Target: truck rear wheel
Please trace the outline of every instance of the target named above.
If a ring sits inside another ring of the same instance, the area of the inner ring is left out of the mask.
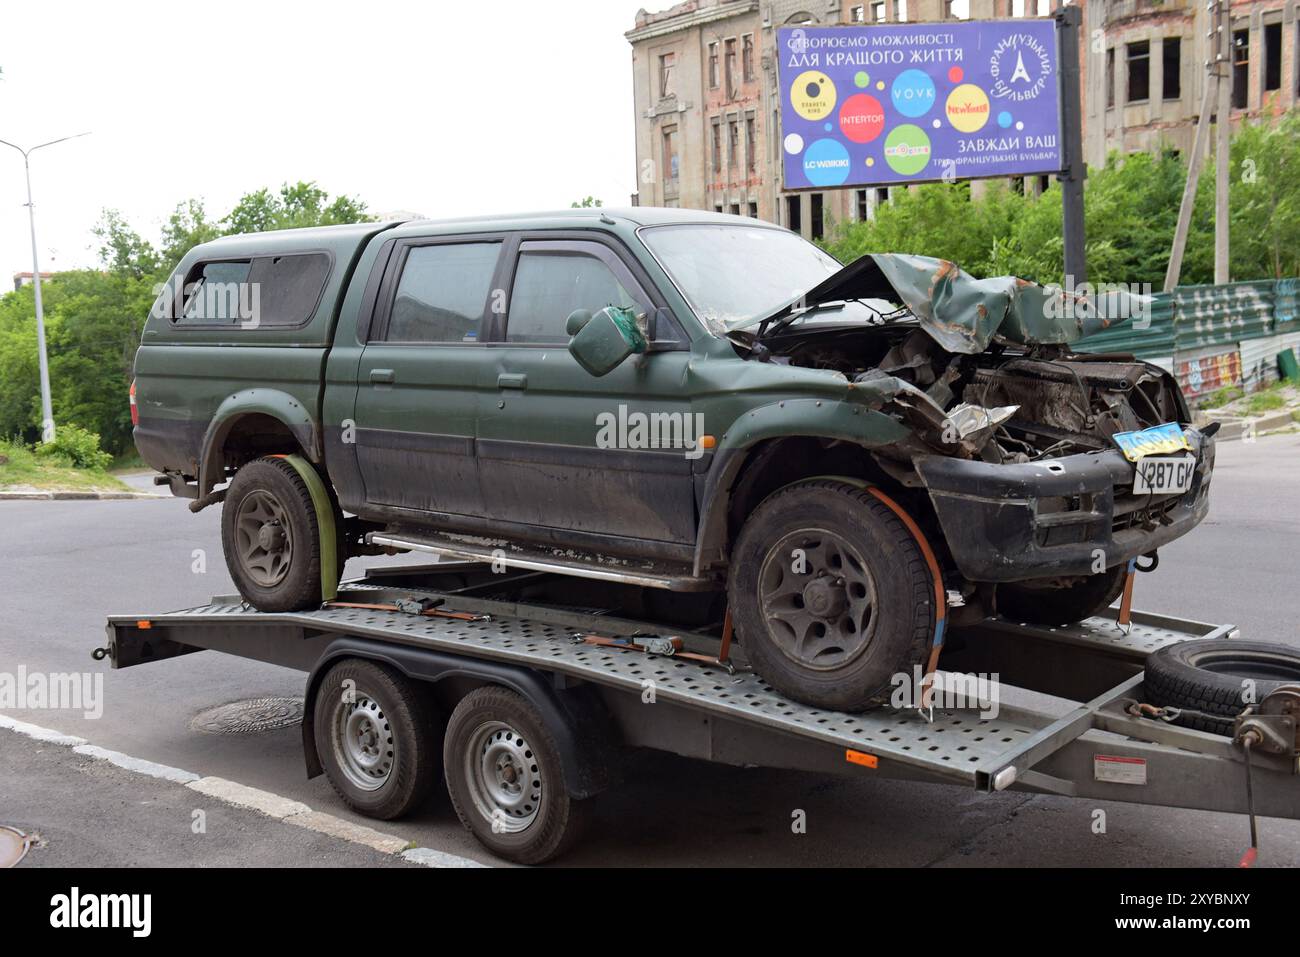
[[[890,509],[866,490],[834,480],[810,480],[790,486],[767,497],[745,522],[732,554],[727,594],[740,643],[758,674],[781,693],[813,706],[846,711],[862,711],[888,702],[896,673],[910,676],[926,661],[934,629],[934,592],[928,566],[913,535]]]
[[[568,795],[558,746],[540,714],[523,696],[504,688],[488,686],[468,693],[451,713],[444,743],[444,766],[449,796],[460,820],[485,847],[502,858],[524,864],[540,864],[560,856],[576,839],[585,817],[586,805]]]
[[[222,516],[222,540],[227,567],[242,597],[259,610],[270,612],[294,611],[317,607],[321,603],[320,530],[309,490],[293,466],[282,458],[266,457],[247,463],[236,472],[225,497]]]
[[[437,713],[424,689],[397,671],[366,660],[347,659],[331,667],[317,688],[313,716],[317,753],[333,788],[348,805],[365,816],[388,820],[402,816],[426,800],[441,771],[440,724]]]

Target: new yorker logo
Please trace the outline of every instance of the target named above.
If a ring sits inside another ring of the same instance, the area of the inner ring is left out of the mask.
[[[703,414],[683,412],[630,412],[625,404],[619,404],[617,412],[601,412],[596,417],[597,432],[596,445],[602,449],[684,449],[686,459],[699,459],[705,451]]]
[[[82,894],[75,885],[68,894],[58,894],[51,898],[50,925],[55,928],[129,928],[135,938],[148,937],[151,932],[151,894]]]

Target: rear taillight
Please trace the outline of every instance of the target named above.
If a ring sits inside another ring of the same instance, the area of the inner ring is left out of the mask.
[[[139,425],[139,413],[136,396],[136,383],[134,379],[130,385],[129,394],[130,414],[133,427]]]

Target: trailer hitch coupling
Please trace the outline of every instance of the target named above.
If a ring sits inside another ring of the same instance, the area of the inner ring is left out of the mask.
[[[1257,706],[1253,706],[1238,716],[1234,724],[1233,741],[1242,746],[1250,745],[1254,750],[1285,756],[1300,756],[1300,685],[1284,685],[1272,691]]]

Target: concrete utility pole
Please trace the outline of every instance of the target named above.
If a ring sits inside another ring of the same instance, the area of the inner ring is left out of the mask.
[[[1211,111],[1217,102],[1222,110],[1223,92],[1230,99],[1230,79],[1220,75],[1229,68],[1230,33],[1227,29],[1227,0],[1208,0],[1210,27],[1207,37],[1210,54],[1196,131],[1164,286],[1164,292],[1171,293],[1178,284],[1202,162],[1207,152]],[[1227,223],[1226,159],[1223,159],[1222,225],[1226,272]],[[1226,114],[1221,111],[1218,119],[1221,135],[1226,126]],[[1216,282],[1218,273],[1217,250],[1220,225],[1216,222]],[[1219,196],[1216,188],[1216,221],[1219,216],[1218,204]]]
[[[88,134],[81,133],[40,144],[25,150],[5,140],[0,140],[0,144],[12,147],[22,154],[25,168],[33,266],[33,278],[42,410],[42,441],[48,443],[55,439],[55,426],[53,418],[46,346],[39,260],[34,220],[34,204],[32,195],[29,156],[36,150]]]
[[[1216,133],[1215,261],[1213,282],[1220,284],[1230,282],[1229,268],[1230,220],[1229,204],[1231,88],[1233,46],[1230,13],[1230,0],[1219,0],[1219,48],[1223,53],[1222,68],[1225,74],[1218,84],[1218,95]]]

